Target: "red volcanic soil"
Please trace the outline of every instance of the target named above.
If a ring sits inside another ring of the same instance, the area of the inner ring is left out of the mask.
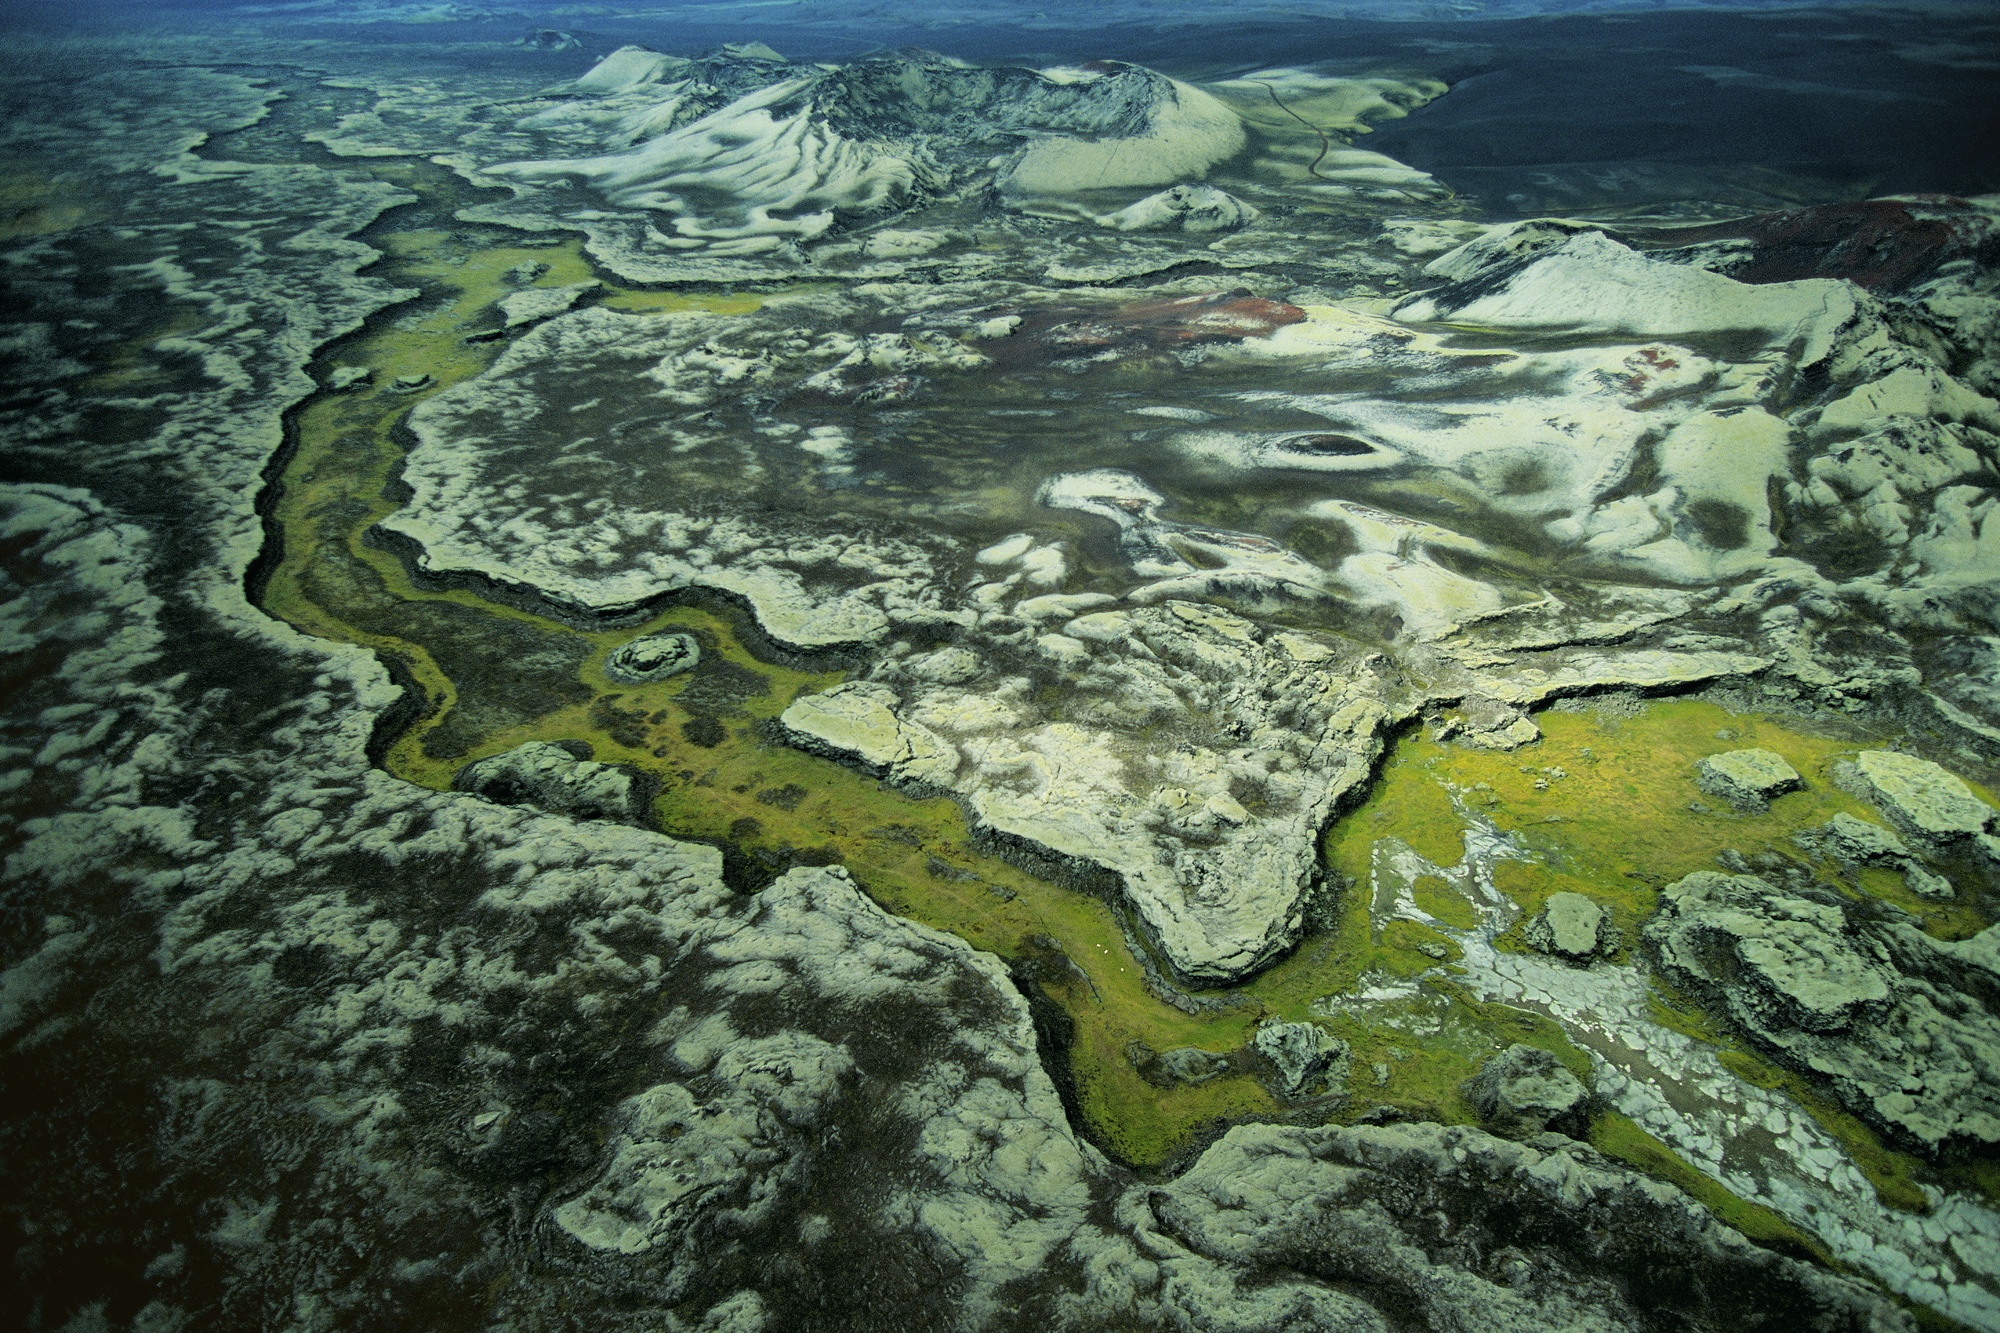
[[[1009,342],[1038,346],[1058,356],[1109,350],[1161,349],[1266,336],[1281,327],[1305,320],[1304,310],[1284,302],[1257,297],[1244,289],[1233,291],[1141,300],[1114,306],[1078,307],[1043,307],[1020,310],[1023,322]]]
[[[1653,230],[1633,234],[1633,240],[1655,245],[1685,246],[1737,240],[1750,242],[1749,255],[1722,270],[1740,282],[1767,283],[1818,277],[1847,279],[1873,291],[1900,292],[1931,275],[1945,261],[1976,250],[1993,237],[1993,220],[1960,199],[1947,196],[1915,196],[1819,206],[1759,215],[1710,226]]]

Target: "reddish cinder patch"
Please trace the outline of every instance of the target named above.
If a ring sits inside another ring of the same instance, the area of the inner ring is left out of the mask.
[[[1874,291],[1900,291],[1928,277],[1944,261],[1976,249],[1993,237],[1993,222],[1961,199],[1947,196],[1914,196],[1819,206],[1753,216],[1732,222],[1692,228],[1661,229],[1632,237],[1636,240],[1679,247],[1734,240],[1751,242],[1748,259],[1727,269],[1729,276],[1748,283],[1769,283],[1818,277],[1847,279]]]
[[[1610,382],[1620,384],[1630,395],[1640,395],[1647,389],[1655,375],[1677,369],[1680,363],[1657,346],[1645,346],[1626,359],[1629,373],[1621,377],[1617,376],[1608,377]]]
[[[1027,313],[1025,332],[1058,348],[1079,350],[1141,344],[1159,347],[1233,341],[1267,336],[1278,328],[1304,321],[1305,311],[1288,303],[1261,298],[1242,290],[1142,300],[1111,307],[1088,310],[1052,308]]]
[[[1285,302],[1256,297],[1244,289],[1228,292],[1135,302],[1119,308],[1114,318],[1136,332],[1149,334],[1156,344],[1232,341],[1267,336],[1280,327],[1301,322],[1307,317],[1304,310]]]

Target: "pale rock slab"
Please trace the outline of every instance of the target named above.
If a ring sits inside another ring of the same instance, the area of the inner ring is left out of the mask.
[[[1765,810],[1775,796],[1804,789],[1804,780],[1782,756],[1766,749],[1744,749],[1708,756],[1696,762],[1696,781],[1702,790],[1727,801],[1739,809],[1755,812]]]
[[[1865,794],[1909,836],[1935,848],[1985,833],[1996,813],[1960,779],[1932,761],[1899,752],[1878,750],[1859,753],[1853,762],[1853,771]]]
[[[804,696],[785,709],[780,721],[795,743],[806,749],[850,756],[898,781],[939,786],[948,785],[960,766],[959,751],[922,724],[899,719],[895,709],[900,700],[885,686],[862,682],[839,685],[822,694]]]

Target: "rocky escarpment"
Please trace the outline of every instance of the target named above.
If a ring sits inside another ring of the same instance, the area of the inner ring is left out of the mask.
[[[1635,1327],[1666,1316],[1695,1327],[1887,1330],[1913,1327],[1906,1314],[1823,1272],[1797,1269],[1751,1245],[1668,1187],[1627,1174],[1581,1144],[1553,1134],[1514,1144],[1472,1129],[1411,1125],[1295,1130],[1253,1125],[1234,1129],[1173,1183],[1128,1195],[1122,1209],[1168,1276],[1187,1255],[1288,1275],[1261,1293],[1258,1326],[1381,1327],[1358,1293],[1425,1326],[1510,1329]]]
[[[1018,630],[981,654],[964,647],[885,663],[872,682],[802,699],[784,713],[784,726],[811,742],[959,795],[982,826],[1117,879],[1162,953],[1178,972],[1199,982],[1227,981],[1257,969],[1298,937],[1313,876],[1316,837],[1338,800],[1365,778],[1390,718],[1374,668],[1350,644],[1297,634],[1270,635],[1243,617],[1188,602],[1121,610],[1092,610],[1096,600],[1026,597],[1014,607]],[[1062,721],[1039,719],[1030,698],[1035,677],[1054,677],[1067,695]],[[1168,750],[1146,739],[1163,727],[1183,738]]]
[[[1703,997],[1781,1061],[1826,1083],[1850,1109],[1910,1145],[1932,1154],[2000,1145],[2000,1024],[1991,1007],[2000,990],[2000,974],[1993,970],[1994,930],[1961,944],[1942,943],[1899,921],[1867,919],[1832,896],[1785,890],[1754,876],[1699,872],[1668,886],[1645,936],[1665,974]]]

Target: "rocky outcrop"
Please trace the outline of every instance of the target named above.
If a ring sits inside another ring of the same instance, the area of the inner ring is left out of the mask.
[[[1908,887],[1920,897],[1946,901],[1956,895],[1950,880],[1927,869],[1895,834],[1875,824],[1839,812],[1825,825],[1795,833],[1794,841],[1809,850],[1829,857],[1851,870],[1866,866],[1878,866],[1901,871]]]
[[[532,742],[463,766],[454,779],[454,790],[473,793],[505,805],[529,804],[547,812],[581,818],[645,824],[653,786],[642,776],[622,766],[591,761],[589,746],[582,742]]]
[[[897,695],[885,686],[865,682],[840,685],[819,695],[804,696],[786,708],[780,720],[793,743],[815,752],[856,759],[871,769],[900,782],[918,785],[948,786],[962,762],[956,749],[923,725],[902,720],[896,715]]]
[[[624,683],[638,684],[657,682],[691,670],[700,662],[700,643],[691,635],[683,633],[666,633],[644,636],[621,645],[607,656],[604,669],[610,679]]]
[[[1523,1137],[1549,1130],[1582,1139],[1588,1126],[1591,1098],[1586,1086],[1549,1051],[1517,1043],[1489,1060],[1466,1086],[1466,1097],[1489,1127],[1508,1136]]]
[[[1996,993],[1994,977],[1960,951],[1904,924],[1863,921],[1836,901],[1778,889],[1761,878],[1698,871],[1668,887],[1645,936],[1665,974],[1702,997],[1781,1061],[1827,1084],[1848,1107],[1906,1144],[1930,1153],[2000,1145],[2000,1021],[1989,1006]]]
[[[1134,1042],[1127,1047],[1127,1055],[1136,1070],[1150,1082],[1162,1087],[1195,1086],[1214,1080],[1231,1070],[1232,1063],[1228,1055],[1195,1047],[1180,1047],[1158,1052],[1140,1043]]]
[[[601,285],[594,280],[557,287],[530,287],[504,296],[499,303],[505,328],[510,330],[526,326],[561,314],[571,309],[585,296]]]
[[[1252,1044],[1256,1052],[1270,1062],[1276,1074],[1278,1088],[1285,1097],[1300,1098],[1343,1093],[1351,1066],[1351,1050],[1348,1043],[1314,1023],[1267,1020],[1257,1028]]]
[[[1844,813],[1838,813],[1826,825],[1797,834],[1796,839],[1806,846],[1822,849],[1844,862],[1859,865],[1895,865],[1908,861],[1909,849],[1894,833],[1877,825]]]
[[[1803,779],[1782,756],[1765,749],[1744,749],[1707,756],[1696,763],[1696,784],[1705,792],[1727,801],[1741,811],[1762,812],[1776,796],[1804,789]]]
[[[1266,629],[1219,608],[1174,600],[1159,606],[1105,608],[1038,593],[1020,574],[995,573],[993,601],[1014,600],[1011,642],[948,668],[928,656],[887,662],[877,675],[902,693],[898,725],[919,725],[966,759],[950,784],[984,828],[1059,856],[1064,864],[1118,884],[1174,970],[1200,984],[1228,982],[1258,970],[1298,938],[1314,883],[1317,836],[1334,804],[1365,777],[1391,716],[1377,664],[1336,639]],[[1062,721],[1039,718],[1027,695],[1037,676],[1062,682]],[[1007,563],[1021,569],[1037,555],[1025,541]],[[1154,740],[1164,728],[1181,739],[1169,749]]]
[[[2000,842],[1987,832],[1995,817],[1995,810],[1974,794],[1962,780],[1930,760],[1897,751],[1863,751],[1852,760],[1850,782],[1909,837],[1930,850],[1944,850],[1968,842],[1993,855],[2000,855]]]
[[[1586,962],[1596,956],[1614,951],[1620,942],[1620,933],[1599,905],[1586,896],[1570,892],[1559,892],[1549,896],[1542,908],[1521,927],[1524,939],[1532,948],[1576,962]]]

